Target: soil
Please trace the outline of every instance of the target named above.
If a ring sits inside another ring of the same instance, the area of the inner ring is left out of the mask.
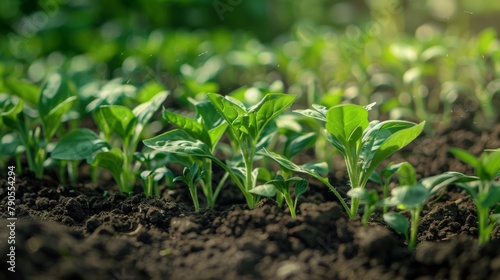
[[[186,188],[164,191],[161,197],[148,198],[141,194],[129,197],[109,188],[85,183],[63,186],[51,177],[36,181],[25,175],[17,178],[15,239],[16,243],[16,273],[11,273],[5,260],[10,245],[7,244],[6,213],[2,211],[0,241],[0,279],[90,279],[138,280],[143,279],[479,279],[500,279],[500,229],[493,231],[492,240],[487,246],[478,246],[475,207],[466,193],[455,186],[450,186],[441,198],[433,198],[425,205],[419,225],[418,246],[414,252],[409,252],[403,238],[384,225],[375,214],[367,227],[361,226],[359,220],[349,220],[331,192],[325,187],[311,181],[312,186],[300,200],[296,219],[292,219],[286,207],[278,207],[273,200],[264,199],[253,209],[249,210],[234,186],[227,186],[215,210],[194,211]],[[465,148],[478,155],[483,149],[500,147],[500,125],[496,125],[489,132],[475,132],[468,129],[458,129],[436,132],[431,136],[422,136],[389,160],[398,161],[407,160],[415,166],[418,174],[425,177],[452,170],[472,174],[472,170],[446,152],[449,147]],[[7,199],[7,181],[2,179],[0,191],[1,206],[4,210]],[[345,185],[346,176],[337,172],[330,179],[334,185]]]

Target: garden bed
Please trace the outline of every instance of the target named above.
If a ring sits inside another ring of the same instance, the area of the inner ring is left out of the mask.
[[[61,186],[54,177],[47,176],[42,180],[34,180],[25,175],[16,179],[16,274],[9,274],[6,262],[1,263],[1,279],[44,279],[270,279],[496,279],[500,273],[500,231],[497,227],[489,244],[481,247],[477,245],[477,222],[475,206],[465,191],[450,185],[443,196],[424,204],[418,235],[419,244],[414,252],[408,251],[403,238],[387,227],[380,219],[380,214],[373,215],[368,226],[362,227],[359,220],[349,220],[336,198],[327,188],[311,179],[309,190],[300,198],[296,219],[292,219],[286,205],[280,209],[273,200],[263,199],[250,211],[243,197],[234,185],[228,185],[219,199],[215,210],[201,210],[195,213],[186,187],[163,191],[161,197],[149,198],[140,193],[129,197],[106,185],[81,184]],[[452,170],[472,175],[472,170],[447,152],[450,147],[464,148],[477,155],[487,148],[500,148],[500,125],[496,125],[489,132],[455,129],[437,132],[432,136],[423,135],[390,159],[398,162],[406,160],[415,166],[418,175],[424,177]],[[336,174],[329,174],[333,186],[346,186],[347,175],[335,169]],[[2,209],[7,200],[7,181],[2,178],[0,192]],[[8,254],[8,242],[1,242],[0,247],[2,256]],[[0,240],[7,240],[8,231],[1,230]],[[5,229],[6,217],[2,212],[1,227]],[[343,196],[348,186],[339,188]]]

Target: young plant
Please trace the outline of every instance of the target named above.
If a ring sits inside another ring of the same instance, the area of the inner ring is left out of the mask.
[[[389,196],[389,190],[390,180],[394,173],[400,168],[401,164],[396,164],[390,163],[387,167],[383,168],[380,172],[375,171],[370,175],[369,180],[378,184],[383,187],[382,188],[382,198],[385,199]],[[387,205],[383,205],[383,214],[387,213]]]
[[[444,187],[454,183],[467,182],[475,179],[456,172],[449,172],[427,178],[417,181],[415,171],[412,165],[406,162],[402,162],[398,167],[397,174],[399,186],[393,189],[390,197],[382,201],[382,205],[395,206],[399,209],[404,210],[409,210],[411,219],[409,224],[406,217],[399,213],[391,212],[383,214],[384,221],[396,231],[405,235],[409,250],[413,250],[416,245],[418,229],[418,224],[423,206],[424,202],[441,190]],[[411,234],[408,237],[408,228]]]
[[[95,111],[93,116],[95,121],[101,132],[101,137],[88,129],[77,129],[62,137],[52,152],[51,156],[55,159],[66,160],[77,160],[86,159],[89,164],[107,169],[113,176],[119,187],[119,191],[129,194],[133,191],[135,180],[139,165],[134,160],[134,154],[139,143],[141,134],[144,128],[149,122],[151,118],[165,100],[168,94],[167,92],[161,92],[156,95],[149,101],[139,105],[132,110],[126,107],[117,105],[105,105],[100,107]],[[116,138],[111,137],[116,134]]]
[[[276,117],[293,104],[295,96],[283,94],[268,94],[257,104],[247,109],[242,103],[231,97],[208,93],[208,97],[215,111],[225,120],[234,150],[238,150],[240,154],[225,163],[218,159],[213,153],[213,147],[220,137],[222,129],[218,128],[211,133],[198,123],[192,120],[190,121],[186,118],[181,119],[187,123],[181,126],[182,130],[174,130],[144,141],[145,145],[154,149],[166,152],[179,154],[191,157],[205,158],[221,166],[243,194],[249,207],[253,208],[260,198],[249,191],[256,186],[258,172],[254,172],[253,164],[256,153],[266,144],[273,132],[263,134],[264,130],[268,128],[268,124]],[[205,168],[209,173],[211,169]]]
[[[281,175],[277,175],[275,179],[267,182],[263,185],[258,186],[249,191],[249,192],[257,195],[267,197],[272,197],[276,196],[276,192],[278,192],[284,197],[285,201],[289,207],[292,218],[296,218],[296,210],[298,199],[302,194],[306,192],[309,184],[307,180],[297,177],[293,177],[285,180],[285,178]],[[291,186],[294,185],[294,198],[292,201],[292,190]]]
[[[201,181],[207,170],[200,170],[199,164],[195,161],[190,168],[185,167],[183,171],[183,175],[174,178],[174,182],[182,181],[188,186],[193,202],[196,212],[200,209],[196,186],[199,181]]]
[[[472,154],[464,150],[456,148],[451,148],[450,152],[457,158],[475,169],[476,179],[470,182],[458,184],[458,186],[466,190],[472,198],[477,209],[479,236],[479,245],[488,244],[491,238],[491,233],[496,225],[500,223],[500,182],[494,179],[500,177],[500,150],[494,150],[490,153],[484,152],[479,159]]]
[[[406,121],[394,120],[390,120],[381,122],[376,120],[368,122],[368,114],[369,106],[365,107],[351,104],[341,104],[328,109],[325,107],[317,105],[313,106],[314,110],[303,110],[298,112],[311,117],[325,122],[325,126],[328,140],[343,156],[346,164],[351,188],[365,188],[367,182],[370,176],[381,163],[384,160],[414,140],[423,130],[425,122],[418,124]],[[353,197],[351,204],[351,218],[356,215],[360,202],[359,198]]]
[[[61,126],[65,115],[69,112],[76,98],[75,94],[75,90],[71,83],[60,74],[56,73],[49,76],[36,97],[31,96],[31,99],[36,100],[36,110],[28,106],[25,106],[23,99],[13,96],[7,99],[2,98],[3,102],[0,105],[2,108],[0,115],[4,124],[17,132],[24,148],[29,169],[35,173],[36,178],[42,178],[49,150],[49,145]],[[39,119],[41,123],[35,122]]]

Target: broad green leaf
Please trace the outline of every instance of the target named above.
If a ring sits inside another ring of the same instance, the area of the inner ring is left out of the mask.
[[[220,95],[212,93],[208,93],[207,95],[213,105],[219,114],[227,121],[230,126],[233,126],[235,121],[245,115],[246,111],[243,105],[236,102],[230,98],[228,96],[224,97]]]
[[[386,223],[397,232],[406,236],[407,236],[409,227],[409,223],[407,218],[404,216],[398,213],[392,212],[390,212],[383,215],[383,218]]]
[[[310,162],[312,163],[308,163],[298,166],[302,169],[309,170],[313,170],[322,176],[327,176],[329,172],[329,168],[327,163],[325,162]]]
[[[407,162],[403,162],[400,166],[398,171],[397,172],[399,184],[403,186],[406,185],[413,185],[417,183],[416,174],[415,170],[411,164]]]
[[[98,166],[106,169],[111,172],[111,173],[117,182],[121,182],[120,176],[123,170],[123,155],[121,150],[117,148],[111,149],[113,150],[98,153],[94,158],[89,160],[89,163],[94,166]]]
[[[210,151],[209,147],[204,143],[198,140],[192,140],[186,132],[176,129],[178,130],[173,130],[143,141],[146,146],[153,149],[169,153],[174,153],[183,155],[188,156],[194,156],[205,157],[213,159],[214,157]]]
[[[198,122],[202,124],[207,131],[219,126],[223,123],[224,119],[222,118],[220,114],[215,113],[216,109],[212,103],[207,101],[202,102],[189,98],[189,101],[195,106],[197,114],[196,118]]]
[[[291,158],[297,154],[301,151],[310,146],[313,145],[316,139],[316,133],[310,132],[312,133],[300,134],[295,134],[289,137],[286,142],[285,145],[283,153],[285,157],[290,158]]]
[[[163,114],[164,119],[175,125],[189,134],[192,138],[200,140],[206,144],[211,148],[213,147],[212,144],[211,139],[209,135],[202,125],[194,120],[184,116],[168,111],[164,109]]]
[[[309,184],[307,180],[303,179],[301,179],[295,183],[294,190],[296,199],[301,195],[305,193],[307,191]]]
[[[393,120],[381,122],[376,121],[370,122],[370,124],[363,134],[362,145],[359,156],[363,161],[363,167],[365,170],[369,168],[374,157],[377,152],[382,144],[389,139],[390,136],[399,131],[408,128],[415,126],[415,124],[410,122],[405,121]]]
[[[94,118],[100,130],[108,137],[114,132],[118,134],[123,140],[127,139],[131,139],[132,134],[132,130],[136,122],[136,118],[133,112],[128,108],[123,106],[117,105],[105,105],[100,107],[96,110],[94,114]]]
[[[97,134],[90,130],[81,128],[82,129],[77,129],[63,136],[54,148],[50,156],[55,159],[66,160],[75,160],[86,159],[93,156],[97,152],[105,147],[110,148],[109,144],[100,138]]]
[[[60,73],[56,73],[49,76],[47,80],[42,86],[40,96],[38,103],[38,111],[43,124],[45,137],[49,140],[54,135],[61,123],[61,117],[71,109],[73,103],[76,99],[76,91],[70,83]]]
[[[450,148],[449,150],[456,158],[469,165],[477,170],[478,169],[480,164],[479,159],[469,152],[465,150],[457,148]]]
[[[378,150],[375,153],[368,169],[367,170],[368,174],[372,172],[381,162],[396,152],[410,143],[418,137],[422,131],[426,122],[424,121],[419,124],[405,129],[403,129],[398,131],[389,136],[380,146]]]
[[[259,103],[249,109],[248,113],[255,116],[255,123],[256,127],[255,132],[256,132],[253,136],[254,138],[258,137],[261,132],[266,126],[270,121],[287,109],[292,105],[296,97],[294,95],[280,94],[267,94]]]
[[[265,185],[261,185],[257,186],[249,191],[250,193],[261,196],[266,197],[274,197],[276,194],[276,189],[274,185],[272,184],[263,184]]]
[[[422,205],[425,200],[430,196],[429,190],[424,187],[424,186],[420,184],[411,185],[401,186],[395,188],[391,191],[391,195],[396,199],[398,203],[409,209],[413,209],[420,205]]]
[[[152,98],[147,102],[141,104],[134,108],[132,112],[138,122],[135,126],[135,136],[137,137],[141,134],[143,129],[149,122],[155,113],[161,106],[169,95],[169,92],[163,91],[158,93]]]
[[[337,138],[342,144],[346,145],[348,141],[356,141],[358,140],[353,138],[362,134],[352,134],[359,128],[363,131],[368,125],[368,111],[364,107],[356,105],[348,104],[344,104],[335,106],[328,110],[326,116],[326,127],[327,131]]]

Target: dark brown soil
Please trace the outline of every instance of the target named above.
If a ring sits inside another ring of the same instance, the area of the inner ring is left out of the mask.
[[[147,198],[143,195],[127,196],[111,190],[107,196],[104,188],[86,185],[62,186],[50,179],[38,180],[23,177],[17,178],[16,273],[10,273],[5,259],[8,252],[6,222],[6,210],[2,212],[0,241],[0,279],[108,279],[125,280],[154,279],[500,279],[500,230],[495,229],[491,243],[482,247],[478,247],[475,207],[466,193],[451,185],[440,199],[426,203],[419,226],[419,244],[415,252],[408,252],[403,238],[389,229],[374,216],[368,227],[362,227],[358,221],[349,221],[340,206],[325,186],[313,185],[299,202],[298,219],[292,219],[286,207],[280,208],[272,200],[264,199],[252,211],[247,208],[240,196],[228,194],[220,199],[218,209],[194,212],[186,190],[166,191],[161,198]],[[461,147],[478,154],[485,148],[500,148],[500,126],[496,125],[490,132],[473,132],[466,130],[444,131],[433,136],[420,138],[391,159],[396,161],[407,160],[414,164],[419,176],[429,176],[452,170],[471,174],[471,170],[447,153],[448,147]],[[2,209],[6,209],[7,181],[1,180],[0,196]],[[345,182],[345,178],[333,183],[337,185]]]

